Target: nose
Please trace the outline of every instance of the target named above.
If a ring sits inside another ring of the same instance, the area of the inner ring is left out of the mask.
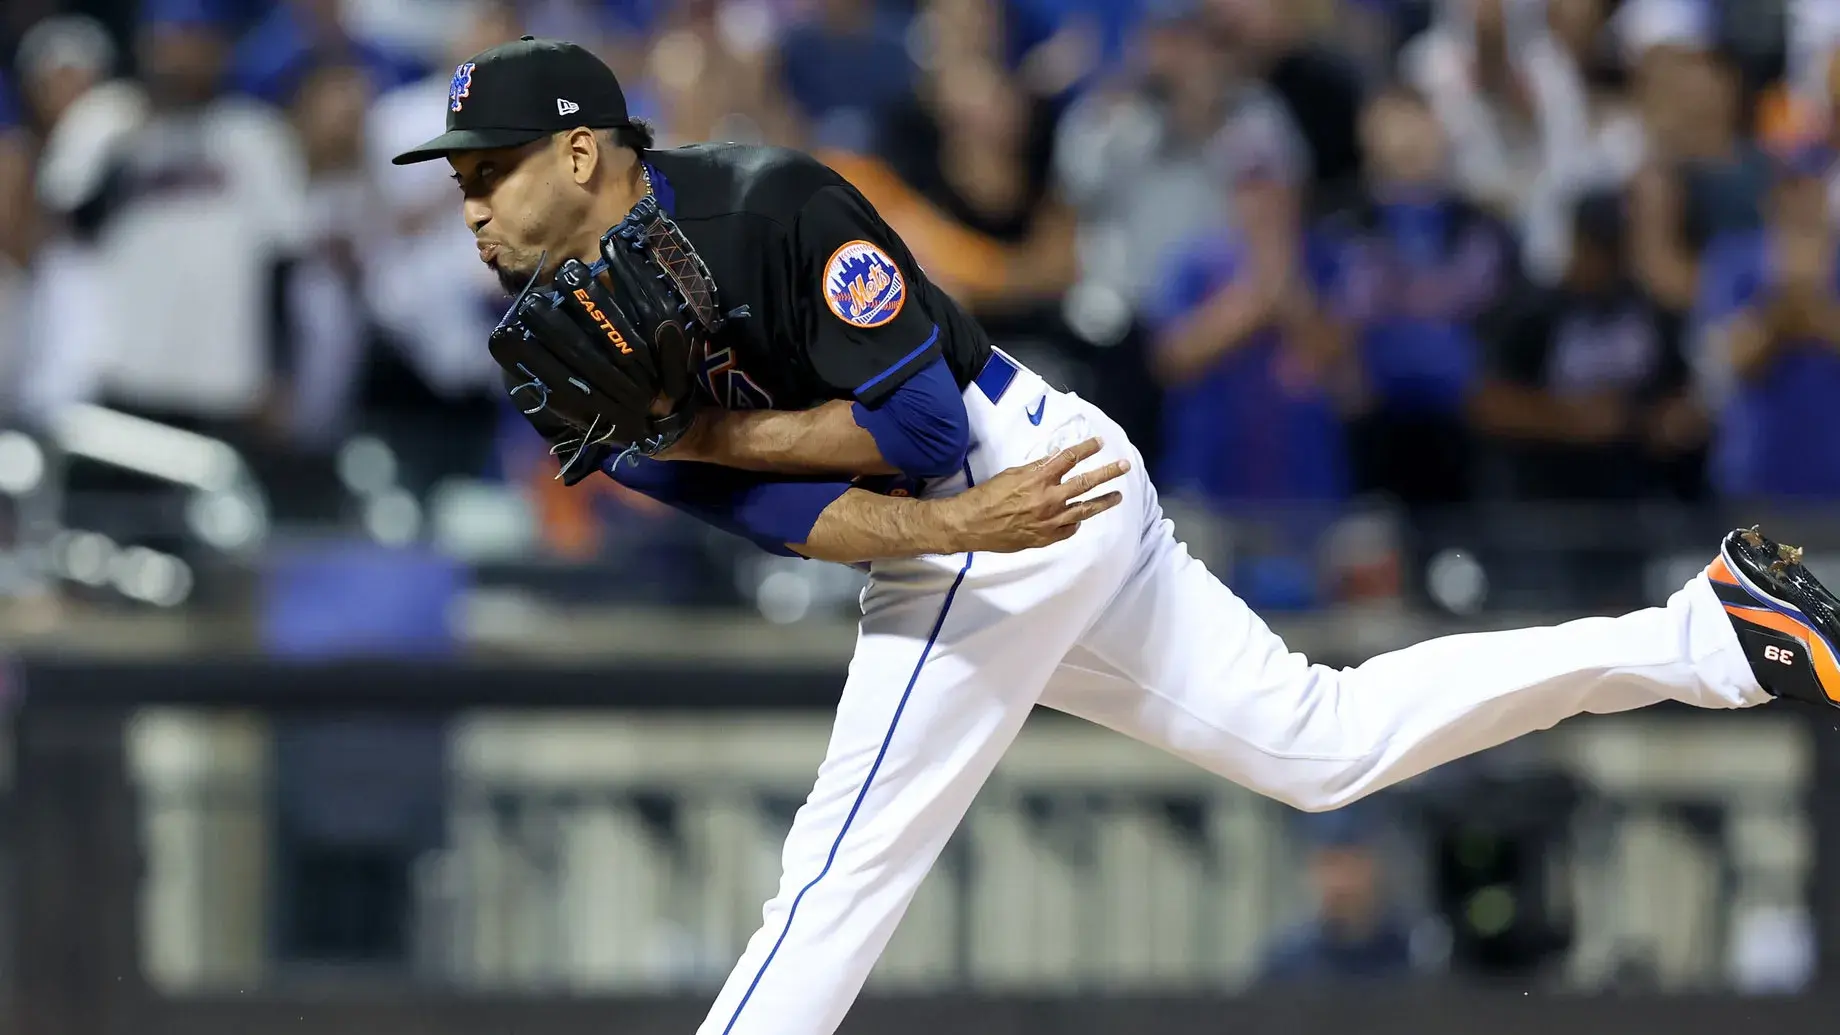
[[[466,225],[476,235],[490,219],[490,209],[485,200],[477,198],[468,198],[463,201],[463,218]]]

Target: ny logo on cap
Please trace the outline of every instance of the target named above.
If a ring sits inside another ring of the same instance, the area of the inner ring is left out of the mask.
[[[580,105],[574,102],[561,98],[557,98],[556,103],[557,110],[559,115],[564,116],[570,115],[580,111]]]
[[[449,94],[449,104],[451,112],[461,112],[464,100],[470,96],[470,89],[475,66],[475,62],[465,62],[457,67],[450,81]]]

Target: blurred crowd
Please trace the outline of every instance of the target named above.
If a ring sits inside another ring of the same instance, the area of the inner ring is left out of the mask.
[[[233,441],[269,472],[294,469],[362,428],[397,443],[411,487],[483,472],[540,483],[541,452],[508,412],[483,344],[506,299],[472,254],[443,165],[391,168],[388,155],[439,130],[450,67],[471,53],[526,32],[586,42],[617,70],[664,146],[710,139],[783,144],[817,152],[866,193],[938,280],[1011,351],[1109,408],[1140,441],[1166,491],[1219,509],[1376,496],[1423,507],[1492,500],[1840,499],[1840,442],[1823,409],[1840,397],[1840,181],[1833,158],[1840,141],[1840,2],[1813,0],[8,0],[0,29],[0,406],[13,422],[42,421],[74,402],[96,402]],[[313,492],[279,487],[280,507],[311,510]]]
[[[0,426],[41,426],[75,403],[99,404],[231,442],[253,460],[281,520],[323,517],[340,447],[361,433],[390,443],[406,489],[423,494],[455,475],[532,485],[552,547],[592,550],[601,519],[644,509],[609,481],[561,491],[545,449],[507,404],[484,342],[507,301],[473,250],[444,164],[392,168],[388,157],[439,132],[453,65],[522,33],[574,38],[606,57],[665,147],[712,139],[789,145],[818,153],[868,196],[926,267],[1014,355],[1101,404],[1139,441],[1165,494],[1225,513],[1380,498],[1429,511],[1494,500],[1701,504],[1721,500],[1840,501],[1840,434],[1825,412],[1840,390],[1840,0],[8,0],[0,10]],[[1270,979],[1401,972],[1424,951],[1387,897],[1373,820],[1343,817],[1311,828],[1309,873],[1322,913],[1272,949]]]

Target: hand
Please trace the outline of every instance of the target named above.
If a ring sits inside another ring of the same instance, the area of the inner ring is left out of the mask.
[[[1783,285],[1798,294],[1805,293],[1816,296],[1824,296],[1830,293],[1834,280],[1834,245],[1823,232],[1798,232],[1786,233],[1778,240],[1775,258],[1776,269]]]
[[[951,521],[959,531],[963,551],[1010,553],[1053,544],[1072,537],[1081,523],[1121,503],[1123,494],[1116,491],[1077,503],[1073,500],[1127,473],[1131,467],[1129,460],[1118,460],[1070,478],[1066,476],[1080,463],[1098,452],[1102,442],[1094,437],[1032,464],[1011,468],[941,504],[956,509]]]
[[[1312,288],[1298,274],[1294,273],[1287,277],[1279,292],[1274,310],[1274,323],[1285,328],[1308,327],[1318,320],[1323,308]]]
[[[1451,275],[1441,268],[1411,270],[1404,281],[1402,295],[1397,302],[1408,317],[1424,320],[1439,320],[1448,317],[1453,307],[1455,290]]]
[[[1630,425],[1629,409],[1624,399],[1614,394],[1601,394],[1566,402],[1570,415],[1566,422],[1570,440],[1577,444],[1601,444],[1620,440],[1627,435]]]
[[[1785,340],[1815,339],[1820,337],[1820,314],[1826,299],[1810,288],[1806,282],[1796,283],[1783,282],[1763,308],[1764,324],[1770,332]]]
[[[1661,455],[1677,455],[1704,443],[1708,429],[1707,415],[1695,398],[1685,393],[1654,406],[1647,418],[1646,440],[1651,452]]]
[[[705,406],[693,413],[690,425],[674,443],[655,454],[654,459],[666,461],[709,461],[709,444],[713,427],[727,411]],[[661,395],[653,404],[652,410],[653,416],[662,416],[669,413],[670,401]]]

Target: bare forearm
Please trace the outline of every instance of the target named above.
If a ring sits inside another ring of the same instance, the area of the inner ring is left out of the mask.
[[[1351,335],[1347,326],[1329,316],[1315,298],[1304,290],[1298,289],[1288,294],[1279,307],[1276,325],[1303,355],[1307,356],[1318,368],[1327,370],[1345,361],[1349,353]]]
[[[1811,321],[1813,332],[1818,339],[1835,345],[1840,345],[1840,299],[1824,296],[1814,308]]]
[[[931,501],[881,495],[861,489],[849,489],[823,511],[805,543],[791,544],[793,549],[809,558],[847,564],[959,552],[966,549],[964,531],[953,522],[957,508],[948,500]]]
[[[1776,353],[1781,336],[1774,320],[1765,313],[1750,311],[1741,314],[1730,321],[1724,330],[1727,355],[1732,371],[1740,377],[1750,378],[1759,374]]]
[[[1072,211],[1057,204],[1037,218],[1035,229],[1024,245],[1011,254],[1005,279],[1021,294],[1030,299],[1057,298],[1071,286],[1078,275],[1077,252],[1077,223]]]
[[[32,199],[30,158],[22,140],[10,138],[0,130],[0,255],[11,259],[18,265],[24,266],[32,256],[36,209]]]
[[[1479,428],[1485,432],[1510,438],[1549,441],[1570,441],[1569,410],[1547,392],[1489,380],[1476,394],[1471,403],[1472,415]]]
[[[1100,451],[1101,442],[1091,438],[1045,459],[1006,470],[956,496],[934,500],[888,497],[852,487],[825,507],[803,543],[789,544],[794,550],[810,558],[846,563],[972,552],[1010,553],[1059,543],[1076,533],[1082,522],[1118,505],[1124,498],[1121,490],[1088,497],[1088,493],[1130,471],[1130,462],[1121,458],[1075,475],[1074,468]]]
[[[1635,236],[1633,252],[1638,277],[1651,294],[1669,307],[1684,308],[1691,305],[1697,282],[1697,267],[1692,257],[1671,228],[1663,226],[1643,227]]]
[[[1215,362],[1241,345],[1271,321],[1277,307],[1279,291],[1260,283],[1253,282],[1231,288],[1163,338],[1154,357],[1155,372],[1164,384],[1180,384],[1200,376]]]
[[[1632,257],[1637,278],[1653,297],[1666,306],[1684,309],[1692,303],[1697,281],[1696,264],[1681,235],[1682,205],[1679,189],[1671,173],[1658,164],[1639,173],[1633,185],[1630,231]]]
[[[1297,235],[1296,196],[1285,186],[1261,181],[1238,189],[1234,208],[1242,214],[1247,267],[1244,275],[1164,338],[1154,358],[1155,372],[1165,384],[1179,384],[1202,375],[1211,365],[1280,317],[1286,298],[1293,291],[1297,264]]]
[[[693,459],[746,470],[798,474],[886,474],[899,473],[882,456],[872,435],[856,423],[848,401],[831,401],[804,411],[722,411],[701,420],[682,454],[673,449],[672,459]]]

